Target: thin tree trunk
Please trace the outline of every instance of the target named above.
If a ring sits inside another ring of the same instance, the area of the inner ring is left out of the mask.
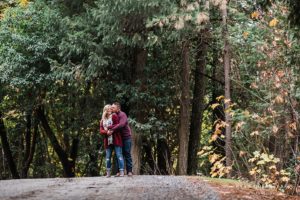
[[[189,140],[188,167],[188,174],[193,175],[191,174],[196,174],[198,162],[197,155],[199,148],[201,134],[202,120],[204,105],[204,100],[206,84],[205,78],[204,74],[205,74],[206,61],[207,51],[207,44],[208,29],[204,29],[199,36],[197,44],[197,53],[195,73],[194,78],[195,76],[195,81],[193,93],[192,108],[191,123]]]
[[[74,173],[74,177],[75,175],[75,168],[76,160],[78,153],[79,141],[80,140],[76,138],[72,140],[72,144],[70,154],[70,159],[69,161],[71,166],[69,167],[71,168],[73,173]]]
[[[33,131],[31,147],[30,148],[29,153],[25,162],[22,170],[22,175],[23,173],[24,177],[27,177],[28,176],[28,172],[30,165],[32,162],[35,151],[37,138],[38,132],[38,123],[36,119],[34,126],[34,131]]]
[[[1,141],[2,145],[6,160],[7,160],[8,166],[11,172],[13,178],[15,179],[19,179],[20,177],[17,171],[16,165],[14,161],[10,147],[7,136],[7,133],[5,128],[4,123],[2,116],[2,114],[0,111],[0,131]]]
[[[50,141],[54,149],[58,156],[60,161],[62,164],[64,172],[64,176],[69,177],[73,177],[75,176],[74,169],[72,165],[73,164],[69,162],[67,153],[66,153],[60,145],[55,135],[50,127],[45,115],[42,107],[39,107],[37,110],[37,115],[44,129],[46,134]]]
[[[227,100],[227,102],[225,102],[225,120],[226,124],[225,133],[225,142],[226,162],[226,166],[231,168],[232,164],[232,143],[231,122],[231,116],[229,112],[228,111],[230,104],[231,97],[230,90],[230,51],[229,45],[230,46],[228,39],[227,18],[227,3],[225,0],[226,4],[222,10],[223,33],[224,47],[224,55],[223,59],[224,65],[224,73],[225,79],[224,77],[225,85],[225,100]],[[230,170],[230,172],[226,175],[229,179],[232,175],[232,170]]]
[[[185,41],[183,44],[183,48],[182,53],[183,62],[181,76],[181,90],[180,109],[179,130],[178,134],[179,138],[179,147],[178,162],[178,166],[177,170],[179,175],[186,175],[187,173],[188,154],[189,134],[189,120],[190,116],[189,112],[190,96],[189,92],[190,90],[190,76],[189,49],[189,42]]]
[[[27,176],[26,164],[25,164],[28,159],[30,153],[31,145],[31,123],[32,113],[30,110],[26,115],[26,123],[25,140],[25,151],[23,159],[21,175],[22,178],[26,178]]]

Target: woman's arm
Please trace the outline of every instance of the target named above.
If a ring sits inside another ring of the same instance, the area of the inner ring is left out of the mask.
[[[100,124],[100,134],[103,135],[107,135],[107,130],[104,129],[103,124],[101,119]]]

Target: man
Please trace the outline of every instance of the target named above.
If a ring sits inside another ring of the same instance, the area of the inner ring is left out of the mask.
[[[121,133],[123,144],[123,155],[126,162],[126,169],[128,177],[133,175],[132,170],[132,166],[131,147],[132,140],[131,137],[131,130],[129,126],[128,121],[127,115],[123,112],[122,113],[120,103],[117,102],[113,103],[111,108],[113,112],[117,114],[119,118],[119,123],[115,125],[110,128],[110,131],[113,132],[118,129]]]

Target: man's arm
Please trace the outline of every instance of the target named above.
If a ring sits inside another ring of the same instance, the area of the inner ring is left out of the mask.
[[[119,123],[117,124],[115,124],[109,127],[108,128],[113,131],[120,129],[126,126],[127,121],[127,117],[126,114],[122,113],[119,117]]]

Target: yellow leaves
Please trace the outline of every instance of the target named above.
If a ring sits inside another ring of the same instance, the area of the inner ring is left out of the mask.
[[[254,157],[248,160],[251,164],[249,164],[253,166],[249,172],[250,175],[254,177],[257,182],[263,185],[274,187],[274,186],[278,187],[281,183],[285,183],[289,182],[290,178],[290,173],[289,173],[284,170],[278,171],[276,165],[280,160],[273,155],[274,154],[261,153],[258,151],[254,151],[256,152],[253,152]]]
[[[281,95],[277,95],[275,98],[275,103],[280,104],[284,103],[284,100]]]
[[[209,17],[208,13],[205,12],[201,12],[197,14],[196,18],[196,22],[197,24],[201,24],[209,21]]]
[[[284,39],[284,43],[287,47],[291,48],[292,46],[292,42],[287,39],[285,41]]]
[[[261,159],[265,162],[270,162],[273,160],[271,160],[273,157],[273,155],[268,156],[270,155],[263,153],[262,153],[260,157],[261,157]],[[272,157],[271,158],[271,156],[272,156]]]
[[[249,34],[250,33],[246,31],[242,33],[244,34],[243,35],[244,39],[247,39]]]
[[[285,74],[286,73],[282,70],[278,70],[276,73],[276,75],[280,78],[282,78]]]
[[[213,134],[209,142],[212,142],[217,140],[218,136],[217,134]]]
[[[295,131],[297,130],[297,126],[296,122],[293,122],[289,124],[290,129],[291,129]]]
[[[213,154],[209,156],[209,159],[210,163],[213,163],[217,161],[221,156],[218,154]]]
[[[275,125],[273,125],[272,130],[272,131],[275,135],[278,131],[280,129]]]
[[[276,170],[276,168],[277,170],[276,165],[273,165],[268,168],[271,170]]]
[[[273,161],[273,163],[277,163],[281,161],[280,160],[279,158],[274,158]]]
[[[256,164],[259,165],[264,165],[266,162],[263,160],[258,161]]]
[[[282,177],[280,180],[283,182],[289,182],[290,178],[286,176]]]
[[[222,101],[220,100],[224,99],[226,98],[222,95],[216,98],[217,101]]]
[[[258,87],[259,86],[255,83],[257,82],[252,82],[250,86],[250,88],[257,89]]]
[[[240,157],[242,157],[248,154],[246,153],[248,152],[242,151],[240,151],[239,154]]]
[[[290,176],[291,174],[285,170],[280,170],[280,174],[284,176]]]
[[[225,167],[223,163],[223,162],[226,158],[226,157],[221,158],[221,157],[222,156],[218,157],[222,159],[218,160],[216,160],[211,168],[211,173],[210,171],[211,177],[218,177],[216,176],[220,177],[225,176],[223,175],[228,174],[231,169],[231,166]]]
[[[220,105],[219,103],[215,103],[211,105],[211,107],[213,110]]]
[[[261,172],[261,170],[256,167],[255,167],[253,168],[249,171],[250,176],[251,175],[256,175],[256,174]]]
[[[201,157],[204,157],[213,153],[213,149],[212,151],[213,146],[204,146],[201,151],[200,151],[196,154]]]
[[[28,7],[26,6],[30,3],[29,2],[28,0],[20,0],[19,5],[22,7]]]
[[[252,131],[254,132],[250,133],[250,136],[258,136],[259,134],[259,132],[257,131]]]
[[[275,18],[273,19],[269,22],[269,26],[272,27],[278,26],[277,25],[279,21]]]
[[[229,99],[224,99],[224,103],[226,104],[231,102],[231,100]]]
[[[18,112],[20,111],[14,110],[10,110],[9,112],[5,113],[5,118],[19,118],[21,115],[22,114]]]
[[[254,19],[259,19],[260,13],[257,11],[255,11],[251,13],[251,18]]]
[[[236,129],[236,131],[240,131],[242,128],[244,124],[247,124],[243,121],[239,122],[238,122],[235,127]]]
[[[174,26],[176,30],[180,30],[183,29],[185,24],[184,23],[184,19],[181,17],[180,16],[177,22],[176,22]]]
[[[243,111],[243,113],[245,117],[249,117],[250,116],[250,112],[248,110],[244,110],[246,111]]]

